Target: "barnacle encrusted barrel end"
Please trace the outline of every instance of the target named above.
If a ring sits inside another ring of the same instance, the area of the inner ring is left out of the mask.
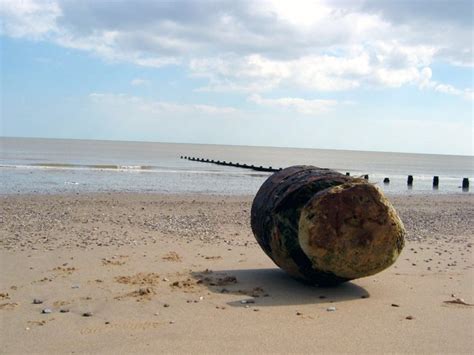
[[[293,276],[306,282],[322,285],[334,285],[353,279],[372,275],[385,269],[394,263],[404,246],[405,229],[394,208],[384,196],[380,189],[364,180],[343,175],[334,171],[310,166],[294,166],[279,171],[268,178],[258,192],[253,202],[251,214],[251,226],[256,239],[267,255],[280,267]]]

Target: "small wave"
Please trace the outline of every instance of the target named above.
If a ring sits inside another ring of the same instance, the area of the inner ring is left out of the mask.
[[[32,163],[34,164],[30,164],[30,166],[40,167],[49,168],[73,168],[77,166],[78,165],[73,164],[63,163]],[[18,166],[21,167],[23,166]],[[26,166],[28,166],[27,164]]]
[[[238,176],[261,177],[268,176],[269,173],[260,173],[248,170],[228,169],[221,170],[217,169],[206,169],[202,170],[186,169],[178,169],[147,165],[126,165],[104,164],[81,164],[59,163],[52,163],[46,162],[44,163],[36,163],[28,165],[16,165],[0,164],[0,168],[33,170],[31,169],[46,170],[75,171],[100,171],[132,173],[154,173],[177,174],[217,175],[226,176]],[[65,184],[72,185],[74,182],[65,182]]]
[[[33,168],[56,169],[83,169],[106,170],[128,170],[132,171],[149,170],[153,170],[155,166],[147,165],[127,165],[105,164],[82,164],[60,163],[51,163],[47,162],[45,163],[35,163],[27,165],[0,165],[0,167],[9,168]]]
[[[136,170],[152,170],[153,168],[153,166],[145,165],[118,165],[117,167],[118,169],[122,169],[127,170],[127,169]]]

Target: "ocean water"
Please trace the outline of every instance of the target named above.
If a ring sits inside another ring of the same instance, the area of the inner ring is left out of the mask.
[[[348,172],[353,176],[369,174],[369,181],[378,185],[389,194],[440,193],[471,193],[474,186],[467,192],[460,189],[462,178],[469,178],[472,186],[474,173],[474,156],[435,155],[354,151],[216,145],[180,144],[140,142],[15,138],[2,137],[0,141],[0,194],[60,193],[79,192],[138,192],[226,194],[255,194],[260,186],[271,173],[266,173],[181,159],[182,155],[252,165],[279,168],[300,164],[305,164],[334,169],[343,173]],[[432,178],[439,175],[440,182],[438,190],[432,189]],[[407,175],[414,175],[413,188],[407,188]],[[390,178],[390,185],[382,184],[385,177]]]

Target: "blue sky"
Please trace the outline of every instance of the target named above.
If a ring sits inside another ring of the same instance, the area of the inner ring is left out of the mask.
[[[1,136],[10,136],[127,140],[280,146],[473,155],[473,4],[469,1],[262,1],[176,1],[172,2],[107,0],[95,1],[1,0]]]

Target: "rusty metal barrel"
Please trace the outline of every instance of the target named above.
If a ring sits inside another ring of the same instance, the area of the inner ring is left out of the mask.
[[[404,246],[405,229],[395,210],[379,188],[364,179],[350,177],[329,169],[318,168],[313,166],[293,166],[274,173],[264,182],[254,199],[251,212],[251,227],[258,243],[269,257],[280,267],[292,276],[307,283],[322,285],[333,285],[380,272],[394,263]]]

